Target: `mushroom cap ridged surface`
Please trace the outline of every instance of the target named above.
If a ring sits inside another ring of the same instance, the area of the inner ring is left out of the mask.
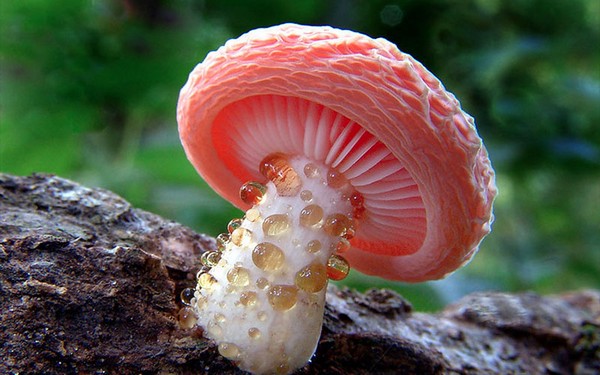
[[[344,254],[354,268],[364,273],[395,280],[415,282],[442,278],[468,261],[477,250],[482,239],[490,230],[493,219],[492,204],[496,194],[495,177],[485,148],[476,131],[473,119],[463,111],[454,96],[446,91],[440,81],[415,60],[384,39],[374,39],[359,33],[334,28],[284,24],[278,26],[250,31],[211,53],[193,70],[180,94],[177,113],[180,136],[189,160],[214,190],[238,207],[247,209],[238,196],[239,187],[246,181],[261,179],[257,164],[269,153],[303,154],[340,171],[364,198],[365,215],[359,224],[350,250]]]

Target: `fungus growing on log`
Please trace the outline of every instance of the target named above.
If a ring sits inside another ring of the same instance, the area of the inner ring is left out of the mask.
[[[227,233],[217,236],[218,251],[204,253],[196,291],[186,299],[207,336],[216,342],[219,352],[245,370],[255,373],[288,373],[306,364],[315,350],[321,330],[327,281],[344,279],[351,268],[388,279],[417,282],[442,278],[468,261],[490,229],[495,188],[494,173],[472,118],[461,110],[460,104],[425,67],[387,41],[335,28],[286,24],[248,32],[213,52],[194,69],[180,94],[177,113],[181,140],[189,160],[213,189],[245,212],[244,218],[231,220]]]

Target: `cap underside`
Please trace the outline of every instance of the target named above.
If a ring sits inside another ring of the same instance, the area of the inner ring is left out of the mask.
[[[293,155],[302,155],[342,172],[355,190],[362,194],[366,211],[360,223],[353,245],[362,250],[383,255],[404,255],[416,252],[421,246],[425,238],[427,227],[426,211],[417,184],[408,172],[384,144],[360,125],[340,114],[320,104],[302,98],[271,95],[261,95],[246,98],[228,105],[217,115],[211,128],[214,147],[227,168],[242,182],[249,180],[263,180],[257,168],[261,160],[267,155],[277,152]]]

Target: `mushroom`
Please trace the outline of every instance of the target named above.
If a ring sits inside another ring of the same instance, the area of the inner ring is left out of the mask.
[[[252,373],[287,373],[305,365],[313,355],[320,335],[328,279],[343,279],[351,268],[388,279],[415,282],[442,278],[470,260],[493,222],[492,205],[496,192],[494,173],[472,118],[462,110],[459,103],[428,70],[390,42],[335,28],[285,24],[248,32],[211,53],[194,69],[179,96],[177,115],[181,140],[188,158],[208,184],[236,206],[245,210],[244,218],[231,220],[227,233],[217,237],[218,250],[203,254],[197,289],[185,299],[206,335],[217,343],[220,354]]]

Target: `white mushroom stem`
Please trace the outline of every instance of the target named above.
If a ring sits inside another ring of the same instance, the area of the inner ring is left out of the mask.
[[[353,234],[353,208],[349,199],[349,186],[342,181],[327,183],[328,168],[312,161],[298,157],[290,160],[286,170],[279,180],[269,181],[262,201],[247,211],[241,225],[231,233],[231,239],[226,242],[218,263],[205,273],[200,275],[193,305],[197,315],[197,324],[203,327],[206,335],[217,343],[220,354],[237,363],[240,368],[257,374],[270,373],[288,373],[306,364],[314,353],[321,331],[327,281],[327,265],[332,254],[348,245],[347,239]]]

